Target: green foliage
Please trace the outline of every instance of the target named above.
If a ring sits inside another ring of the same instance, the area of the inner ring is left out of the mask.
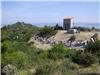
[[[49,63],[46,63],[39,66],[38,67],[36,70],[36,73],[33,75],[52,75],[52,73],[54,70],[54,63],[53,65],[50,61]]]
[[[100,52],[95,55],[97,56],[99,60],[99,65],[100,63]]]
[[[28,55],[20,51],[14,51],[16,52],[8,53],[10,52],[5,52],[2,56],[2,66],[5,65],[10,64],[14,65],[18,68],[21,69],[21,68],[26,66],[27,65],[29,60]]]
[[[53,30],[63,30],[63,27],[58,25],[57,23],[53,28],[55,29]]]
[[[14,51],[20,51],[27,52],[27,50],[31,47],[26,43],[28,42],[24,42],[12,41],[6,40],[8,41],[4,40],[6,41],[2,42],[2,46],[1,51],[3,53],[7,51],[13,52]]]
[[[99,61],[100,64],[100,41],[98,41],[100,40],[96,41],[93,43],[91,42],[86,46],[85,51],[91,53],[96,56],[98,57]]]
[[[76,29],[80,31],[92,31],[92,29],[91,28],[83,27],[73,27]]]
[[[11,42],[7,40],[7,41],[2,42],[1,45],[1,53],[5,53],[9,47],[10,44],[11,46]]]
[[[17,23],[3,27],[1,28],[2,38],[1,36],[1,41],[7,40],[11,40],[14,41],[12,40],[16,41],[14,40],[19,41],[27,41],[31,38],[30,37],[34,36],[32,35],[34,34],[38,31],[38,27],[34,26],[33,26],[30,24],[25,23],[21,22],[17,22]]]
[[[47,37],[48,38],[56,34],[57,31],[50,27],[46,26],[41,29],[40,30],[38,34],[40,37]]]
[[[29,65],[32,66],[30,65],[34,63],[31,63],[32,61],[36,60],[38,53],[38,49],[37,49],[33,46],[28,45],[27,42],[23,42],[11,41],[7,41],[9,40],[5,41],[2,43],[2,46],[1,51],[2,55],[5,55],[5,53],[11,54],[11,53],[15,52],[20,51],[26,54],[27,56],[28,54],[28,60],[30,63]],[[3,56],[2,57],[2,59],[4,59]],[[23,57],[24,57],[24,56],[23,55]],[[9,61],[10,61],[10,60],[9,59]],[[8,62],[8,64],[9,64],[9,63]],[[22,65],[22,67],[23,67],[23,66]]]
[[[58,62],[60,62],[60,63],[48,61],[50,62],[48,62],[38,66],[36,70],[36,73],[33,75],[77,75],[77,71],[78,67],[77,65],[73,63],[68,60],[63,60]]]
[[[78,65],[77,65],[73,63],[69,60],[68,59],[66,60],[67,59],[63,60],[63,61],[60,65],[58,69],[61,71],[61,75],[77,75],[78,69]]]
[[[87,45],[85,49],[86,51],[94,54],[95,53],[99,53],[100,51],[100,41],[97,41],[93,43],[90,43]]]
[[[57,44],[55,45],[49,50],[48,55],[49,58],[52,59],[57,60],[55,59],[60,59],[64,58],[67,51],[67,50],[64,46],[63,44]]]
[[[11,41],[7,40],[8,41],[4,40],[6,41],[2,42],[2,46],[1,51],[3,53],[7,51],[13,52],[16,51],[23,51],[23,52],[27,51],[29,47],[26,42]]]
[[[72,41],[74,41],[76,39],[75,35],[72,35],[69,40]]]
[[[36,67],[36,71],[34,75],[77,75],[77,69],[78,69],[76,64],[73,64],[76,63],[80,65],[87,66],[91,66],[91,64],[98,63],[98,57],[100,63],[100,41],[96,41],[95,43],[90,43],[86,48],[84,52],[80,50],[79,51],[75,50],[68,49],[62,44],[55,44],[52,48],[47,51],[44,51],[39,49],[35,47],[34,48],[34,43],[28,44],[28,40],[35,34],[37,34],[38,28],[34,26],[30,25],[32,24],[27,24],[22,22],[18,22],[12,25],[5,26],[2,28],[1,29],[2,36],[1,39],[1,61],[2,59],[1,65],[2,67],[8,64],[10,64],[16,66],[19,70],[22,69],[28,69],[29,71],[26,72],[25,70],[25,74],[29,75],[32,74],[30,71],[30,68],[35,69]],[[38,35],[42,37],[47,37],[47,38],[52,36],[57,33],[56,32],[53,28],[45,26],[41,29],[40,30]],[[75,40],[75,36],[71,36],[70,40],[73,41]],[[70,60],[66,60],[66,58],[68,59]],[[72,63],[73,61],[74,63]],[[94,54],[91,54],[92,53]]]
[[[77,51],[73,51],[75,52],[73,53],[70,52],[70,54],[66,56],[70,56],[68,57],[74,62],[80,65],[86,66],[90,66],[95,63],[98,63],[98,58],[92,54],[90,53],[84,52],[81,50]]]

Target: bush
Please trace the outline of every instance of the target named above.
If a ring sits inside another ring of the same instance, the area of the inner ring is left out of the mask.
[[[86,46],[85,51],[91,53],[96,56],[98,57],[99,61],[100,64],[100,41],[98,40],[93,43],[91,42]]]
[[[12,53],[6,52],[2,55],[2,63],[1,61],[2,65],[3,66],[4,66],[8,64],[11,64],[15,66],[19,69],[23,68],[24,67],[28,64],[29,64],[30,59],[29,59],[28,55],[20,51],[15,51],[17,52],[10,52]]]
[[[61,75],[77,75],[78,69],[78,65],[75,64],[70,61],[71,60],[66,59],[64,60],[63,61],[60,65],[59,68],[60,72],[61,70]]]
[[[38,34],[40,37],[47,37],[48,38],[56,34],[57,31],[50,27],[45,26],[44,28],[43,26],[42,30],[41,28]]]
[[[42,63],[44,64],[38,66],[36,70],[36,73],[33,75],[77,75],[77,71],[78,67],[77,65],[73,63],[68,60],[61,60],[63,61],[58,61],[61,63],[56,62],[52,62],[50,61],[46,63]]]
[[[95,63],[98,63],[98,58],[92,54],[90,53],[84,52],[80,50],[78,52],[77,50],[74,54],[70,54],[70,56],[69,56],[73,62],[74,62],[80,65],[86,66],[90,66]]]
[[[99,65],[100,63],[100,53],[97,53],[96,56],[97,56],[99,60]]]
[[[43,64],[39,66],[36,70],[36,73],[33,75],[52,75],[53,70],[54,72],[53,65],[54,64],[49,64],[51,63],[47,64]]]
[[[74,41],[76,38],[76,36],[74,35],[72,35],[69,40],[72,41]]]
[[[58,25],[57,23],[53,28],[55,29],[53,30],[63,30],[63,27]]]
[[[100,51],[100,41],[97,41],[93,43],[91,42],[86,46],[85,51],[95,54],[95,53],[99,53]]]
[[[92,31],[92,29],[85,27],[73,27],[76,29],[80,31]]]
[[[13,52],[14,51],[21,51],[25,52],[29,49],[29,45],[28,47],[27,42],[23,42],[13,41],[6,40],[2,42],[2,46],[1,51],[3,53],[7,51]]]
[[[67,51],[67,50],[64,46],[63,44],[55,44],[49,51],[48,53],[48,57],[51,59],[57,60],[55,59],[60,59],[64,58]]]
[[[19,51],[23,52],[30,56],[31,60],[35,59],[36,56],[38,52],[38,49],[34,47],[34,45],[31,46],[26,43],[28,42],[22,42],[14,41],[10,41],[6,40],[8,41],[4,40],[6,41],[2,42],[2,43],[1,47],[2,45],[1,49],[1,53],[4,54],[6,52],[13,53],[11,52]]]

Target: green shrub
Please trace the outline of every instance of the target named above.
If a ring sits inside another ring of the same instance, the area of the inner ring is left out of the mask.
[[[100,51],[100,41],[97,41],[93,43],[90,43],[86,46],[85,51],[95,54],[95,53],[99,53]]]
[[[85,51],[91,53],[96,56],[98,57],[99,61],[100,64],[100,41],[98,41],[100,40],[96,41],[93,43],[91,42],[86,46]]]
[[[61,63],[56,62],[52,62],[50,61],[46,63],[44,63],[38,66],[36,70],[36,73],[33,75],[77,75],[77,71],[78,67],[77,65],[73,63],[68,60],[61,60],[63,61],[58,61]]]
[[[100,63],[100,53],[97,53],[96,56],[97,56],[99,60],[99,65]]]
[[[78,52],[77,50],[74,54],[70,55],[71,60],[76,63],[80,65],[86,66],[90,66],[95,63],[98,63],[98,58],[94,55],[90,53],[84,52],[80,50]]]
[[[33,46],[35,45],[31,46],[26,43],[28,42],[24,42],[12,41],[6,40],[2,42],[1,52],[2,54],[6,52],[13,53],[11,52],[19,51],[23,52],[30,56],[31,60],[35,59],[38,53],[38,49]]]
[[[1,57],[3,58],[1,59],[2,61],[1,64],[2,62],[2,66],[9,64],[15,65],[16,67],[20,69],[23,68],[28,64],[29,64],[30,58],[29,60],[28,55],[20,51],[16,51],[14,52],[10,52],[12,53],[6,52],[4,54],[3,53]]]
[[[52,65],[43,65],[39,66],[36,70],[36,71],[35,75],[50,75],[52,67],[50,66]]]
[[[69,60],[67,59],[68,60],[65,59],[59,66],[59,71],[61,71],[61,75],[77,75],[78,69],[78,65],[77,65],[73,63]]]
[[[70,41],[74,41],[76,38],[75,34],[74,36],[73,34],[69,39]]]
[[[2,42],[1,52],[3,53],[7,51],[13,52],[14,51],[21,51],[26,52],[28,50],[29,46],[28,47],[27,42],[23,42],[13,41],[6,40]]]
[[[53,60],[60,59],[64,58],[67,51],[67,50],[64,46],[63,44],[55,44],[48,52],[48,57],[51,59],[55,59]]]
[[[40,30],[38,34],[40,37],[47,37],[48,38],[56,34],[57,31],[50,27],[46,26],[41,29]]]

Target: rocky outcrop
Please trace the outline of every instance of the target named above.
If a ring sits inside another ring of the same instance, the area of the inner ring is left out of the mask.
[[[2,68],[1,75],[18,75],[18,71],[16,67],[12,65],[9,64],[7,65]]]

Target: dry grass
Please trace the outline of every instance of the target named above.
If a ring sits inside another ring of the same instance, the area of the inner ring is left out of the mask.
[[[35,47],[36,47],[43,50],[47,50],[51,48],[50,44],[42,44],[41,42],[34,40],[34,43]]]
[[[92,36],[96,33],[99,33],[99,41],[100,39],[100,32],[94,32],[96,31],[90,32],[82,32],[74,34],[69,34],[65,32],[67,31],[60,31],[62,30],[58,31],[58,33],[54,36],[53,36],[55,40],[59,41],[63,40],[62,41],[68,40],[72,35],[75,35],[76,36],[76,40],[89,40],[91,37]]]
[[[97,64],[93,64],[92,66],[84,68],[79,69],[79,73],[81,73],[83,75],[84,74],[85,75],[86,72],[86,75],[90,74],[91,75],[93,74],[91,73],[100,74],[100,66]]]

